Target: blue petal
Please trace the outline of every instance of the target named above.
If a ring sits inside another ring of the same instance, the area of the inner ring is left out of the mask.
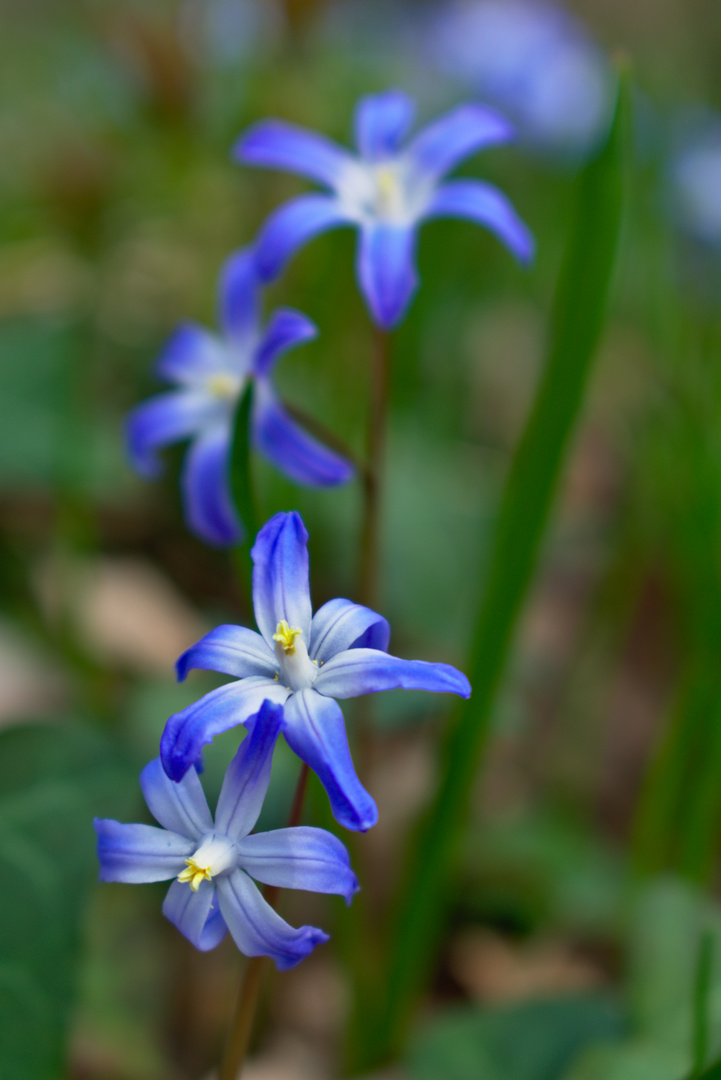
[[[489,228],[523,263],[529,263],[533,258],[535,250],[535,241],[530,231],[518,215],[509,200],[499,189],[488,183],[470,180],[457,180],[442,185],[435,193],[424,215],[430,218],[454,217],[468,219]]]
[[[341,699],[398,688],[454,693],[466,698],[472,693],[467,677],[448,664],[404,660],[373,649],[357,647],[335,655],[320,670],[314,685],[318,693]]]
[[[229,875],[217,878],[217,889],[222,913],[232,936],[241,952],[247,956],[269,956],[273,958],[279,971],[292,968],[308,955],[316,945],[330,940],[322,930],[309,926],[295,929],[283,920],[263,898],[255,885],[241,869],[236,869]]]
[[[509,141],[514,137],[514,128],[503,116],[487,106],[467,104],[458,107],[421,130],[408,147],[407,154],[421,172],[429,179],[438,179],[470,155],[488,146]]]
[[[197,892],[190,888],[188,884],[176,881],[170,887],[163,903],[163,913],[195,947],[202,951],[208,951],[215,948],[223,939],[228,930],[220,910],[215,885],[208,881],[202,882]]]
[[[309,652],[310,658],[322,662],[326,662],[337,653],[352,648],[364,647],[387,651],[390,637],[390,626],[385,618],[366,607],[341,598],[335,598],[324,605],[314,614],[311,626],[311,639]]]
[[[354,223],[335,198],[324,195],[309,194],[301,196],[286,203],[269,216],[261,230],[256,245],[256,263],[259,275],[264,282],[269,282],[277,278],[292,255],[310,239],[336,227]]]
[[[195,770],[190,768],[180,782],[171,781],[161,766],[160,758],[156,758],[145,767],[141,774],[140,783],[147,806],[157,821],[167,830],[195,840],[213,829],[213,821],[201,783]]]
[[[313,486],[334,486],[347,482],[354,474],[354,466],[344,458],[328,448],[294,421],[277,399],[270,384],[258,381],[254,401],[253,433],[255,447],[281,471],[297,484]]]
[[[349,164],[353,164],[353,157],[338,145],[325,137],[309,130],[280,120],[267,120],[254,125],[238,140],[233,149],[233,156],[243,163],[294,172],[333,187]]]
[[[242,341],[249,341],[257,332],[260,317],[259,304],[259,284],[253,249],[246,248],[229,257],[222,268],[219,287],[220,297],[220,323],[225,333],[229,338]]]
[[[307,647],[312,612],[309,589],[308,535],[299,513],[279,513],[269,520],[259,532],[251,552],[253,563],[253,601],[256,621],[261,633],[270,647],[274,647],[273,636],[281,619],[301,629]]]
[[[256,354],[254,364],[254,373],[259,376],[267,375],[281,355],[296,345],[315,338],[319,332],[313,322],[300,312],[290,309],[280,309],[274,313],[264,333]]]
[[[218,800],[215,820],[217,829],[235,841],[247,835],[257,822],[269,784],[273,753],[278,735],[283,725],[283,707],[265,699],[253,723],[251,729],[228,767]]]
[[[170,778],[177,781],[183,777],[191,766],[199,764],[201,758],[202,748],[218,734],[244,723],[257,713],[266,698],[281,705],[288,696],[288,690],[278,682],[264,677],[252,676],[237,682],[233,682],[210,692],[185,709],[171,716],[167,722],[160,742],[160,755],[163,767]]]
[[[215,425],[197,438],[187,452],[181,477],[185,516],[189,529],[206,542],[215,546],[227,546],[240,542],[245,532],[232,500],[230,489],[231,426],[227,423]]]
[[[187,385],[191,387],[207,379],[225,366],[226,360],[226,350],[224,344],[216,336],[197,324],[185,322],[169,338],[156,361],[155,372],[161,378]]]
[[[279,670],[275,655],[260,635],[246,627],[225,624],[216,628],[183,653],[176,663],[177,676],[180,681],[184,680],[191,669],[199,669],[215,671],[241,678],[253,675],[262,675],[273,679]]]
[[[154,826],[142,824],[123,824],[113,820],[95,818],[94,824],[98,837],[97,853],[100,864],[100,880],[130,883],[145,883],[171,879],[184,869],[186,859],[197,847],[195,840]]]
[[[240,866],[255,879],[267,885],[342,895],[348,904],[359,887],[355,874],[351,870],[348,852],[340,840],[325,830],[311,827],[295,827],[247,836],[238,844]]]
[[[317,774],[328,794],[334,816],[339,823],[349,829],[365,831],[375,824],[378,816],[376,804],[361,784],[355,772],[348,745],[343,714],[335,701],[318,693],[312,688],[292,694],[285,706],[285,737],[292,750]]]
[[[142,475],[151,478],[158,476],[162,470],[162,465],[156,454],[158,449],[196,434],[206,423],[213,410],[213,403],[206,393],[182,390],[170,392],[155,396],[133,409],[126,420],[126,437],[128,453],[133,467]]]
[[[402,317],[418,284],[415,262],[415,228],[375,223],[362,227],[361,232],[357,270],[360,286],[376,323],[386,329],[393,327]]]
[[[357,107],[355,119],[356,141],[362,156],[368,160],[378,161],[396,154],[402,141],[409,131],[413,121],[415,110],[414,101],[401,91],[392,90],[387,92],[362,98]]]

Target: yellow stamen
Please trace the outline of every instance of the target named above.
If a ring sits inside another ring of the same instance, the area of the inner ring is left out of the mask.
[[[234,398],[238,389],[238,381],[231,374],[220,373],[210,377],[207,382],[207,388],[211,394],[222,399]]]
[[[285,653],[291,655],[295,653],[295,639],[302,635],[302,629],[295,627],[291,627],[286,620],[282,620],[277,624],[276,632],[273,636],[273,640],[280,643]]]
[[[196,893],[203,881],[212,879],[212,874],[209,867],[201,867],[191,858],[185,860],[186,864],[186,868],[178,875],[177,880],[182,883],[189,883],[192,890]]]

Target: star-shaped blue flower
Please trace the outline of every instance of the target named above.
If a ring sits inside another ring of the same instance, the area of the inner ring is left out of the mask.
[[[473,152],[513,138],[513,128],[501,115],[484,105],[470,104],[460,106],[421,130],[406,146],[401,146],[413,122],[414,103],[400,90],[362,98],[356,110],[355,127],[358,157],[323,136],[277,119],[257,123],[238,140],[233,153],[243,163],[287,170],[311,178],[331,189],[331,195],[307,194],[288,202],[271,216],[261,231],[257,248],[257,264],[263,280],[270,281],[280,273],[290,256],[311,237],[340,225],[356,225],[360,231],[356,271],[360,286],[376,324],[388,329],[401,319],[418,283],[415,263],[417,226],[431,218],[464,218],[489,227],[523,263],[531,260],[535,241],[505,195],[492,184],[466,179],[443,182],[443,177]]]
[[[131,411],[127,424],[127,441],[131,461],[140,474],[154,478],[162,469],[156,450],[179,440],[191,439],[182,474],[183,503],[189,528],[208,543],[221,546],[235,543],[243,538],[243,526],[230,494],[230,463],[234,418],[239,399],[250,379],[254,380],[251,422],[252,445],[295,483],[316,486],[344,484],[354,473],[350,463],[317,441],[294,422],[281,404],[272,386],[271,375],[278,358],[292,347],[315,337],[318,330],[306,316],[292,309],[277,309],[263,330],[260,325],[259,283],[252,251],[244,249],[226,262],[220,281],[220,322],[223,333],[220,337],[193,323],[182,325],[171,338],[157,363],[156,372],[165,381],[177,384],[177,389],[155,396]]]
[[[273,750],[282,722],[282,709],[265,701],[227,771],[213,820],[195,768],[189,770],[178,784],[170,780],[156,758],[141,773],[141,785],[147,805],[162,828],[144,824],[122,824],[114,820],[96,819],[101,881],[142,883],[174,879],[163,904],[163,913],[200,951],[214,949],[229,931],[239,949],[247,956],[270,955],[279,969],[291,968],[329,937],[321,930],[311,926],[292,928],[264,900],[251,877],[268,885],[343,895],[348,903],[359,887],[343,843],[326,831],[310,827],[297,827],[250,835],[257,821],[269,783]]]
[[[377,807],[356,776],[348,745],[343,715],[336,700],[397,688],[450,692],[468,698],[471,686],[463,674],[447,664],[404,660],[387,654],[390,630],[387,620],[370,609],[345,599],[329,600],[313,616],[309,591],[308,534],[298,513],[278,513],[260,531],[253,549],[253,603],[260,634],[242,626],[224,625],[216,628],[183,654],[176,665],[180,680],[194,667],[230,674],[238,679],[211,692],[168,720],[161,741],[161,759],[169,777],[179,781],[200,758],[202,749],[214,736],[239,724],[248,724],[265,698],[283,706],[283,733],[292,750],[314,770],[326,788],[336,820],[349,829],[366,830],[377,822]]]

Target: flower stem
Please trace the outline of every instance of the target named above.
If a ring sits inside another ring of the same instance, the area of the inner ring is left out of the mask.
[[[225,1050],[218,1074],[218,1080],[237,1080],[250,1044],[261,995],[268,968],[268,956],[257,956],[249,959],[242,976]],[[296,827],[301,819],[309,772],[308,764],[302,762],[288,820],[287,827]],[[269,886],[265,891],[265,901],[277,911],[282,890],[276,886]]]
[[[367,468],[363,476],[363,488],[364,494],[358,598],[361,603],[373,607],[377,600],[379,572],[380,524],[380,512],[382,492],[382,471],[385,446],[389,399],[391,354],[389,333],[375,326],[374,331],[371,369],[369,414],[367,433]]]

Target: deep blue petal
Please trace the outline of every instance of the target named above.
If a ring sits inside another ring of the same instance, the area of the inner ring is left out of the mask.
[[[185,709],[171,716],[167,722],[160,742],[160,755],[163,767],[170,778],[177,781],[183,777],[190,767],[200,762],[203,747],[218,734],[244,723],[257,713],[265,699],[282,704],[288,696],[288,690],[278,682],[264,677],[252,676],[237,682],[233,682],[210,692]]]
[[[213,829],[213,821],[201,783],[195,770],[191,768],[179,782],[171,781],[163,769],[160,759],[156,758],[143,769],[139,780],[147,806],[157,821],[167,830],[196,840]]]
[[[339,823],[348,829],[365,831],[375,824],[378,816],[376,804],[361,784],[355,772],[349,749],[343,716],[340,707],[331,698],[322,696],[313,689],[307,689],[291,695],[285,706],[285,737],[292,750],[317,774],[328,794],[334,816]]]
[[[235,841],[246,836],[257,822],[269,784],[273,752],[277,738],[283,724],[283,706],[264,700],[248,734],[228,767],[219,796],[215,818],[216,828]]]
[[[279,971],[292,968],[308,955],[316,945],[327,941],[329,936],[321,930],[307,925],[296,930],[283,920],[263,898],[255,885],[241,869],[237,869],[229,875],[217,878],[217,889],[222,913],[232,936],[241,952],[247,956],[269,956],[273,958]]]
[[[227,929],[218,901],[215,885],[209,881],[203,881],[197,891],[192,890],[188,884],[176,881],[170,887],[163,903],[163,913],[195,947],[202,951],[208,951],[216,947],[224,939]]]
[[[314,237],[334,228],[353,223],[334,197],[317,194],[309,194],[293,199],[271,214],[262,227],[256,243],[256,263],[259,275],[264,282],[269,282],[278,277],[292,255],[308,241]]]
[[[529,229],[517,214],[510,201],[499,189],[488,183],[470,180],[456,180],[443,185],[435,192],[424,216],[436,218],[449,217],[464,218],[486,226],[524,263],[529,263],[533,258],[535,250],[535,241]]]
[[[199,669],[215,671],[241,678],[254,675],[262,675],[273,679],[278,670],[277,658],[260,634],[245,627],[225,624],[214,629],[182,654],[176,664],[177,678],[182,681],[191,669]]]
[[[226,350],[222,341],[204,328],[194,323],[183,323],[171,336],[166,343],[156,361],[155,372],[160,378],[200,389],[206,379],[224,368],[226,362]]]
[[[344,170],[354,160],[348,152],[324,136],[304,128],[279,120],[265,120],[251,127],[236,143],[233,149],[233,156],[242,163],[288,171],[314,179],[333,188]]]
[[[151,478],[158,476],[162,470],[162,465],[157,456],[157,450],[173,443],[193,436],[204,427],[213,412],[213,403],[208,395],[202,392],[181,390],[161,394],[151,398],[132,410],[126,419],[126,438],[128,454],[132,465],[141,475]]]
[[[385,618],[368,608],[345,599],[337,598],[326,603],[314,614],[311,626],[311,639],[309,652],[310,658],[322,662],[326,662],[337,653],[352,648],[364,647],[387,651],[390,638],[390,626]]]
[[[353,465],[307,432],[295,421],[281,405],[268,382],[257,382],[254,400],[253,434],[255,447],[281,471],[297,484],[313,486],[334,486],[347,482],[355,474]]]
[[[514,128],[503,116],[487,106],[476,104],[467,104],[460,106],[423,128],[406,149],[408,156],[418,170],[429,179],[438,179],[470,155],[491,145],[510,141],[514,136]]]
[[[402,317],[418,284],[415,262],[415,228],[376,223],[364,226],[361,230],[357,270],[360,286],[376,323],[386,329],[393,327]]]
[[[398,151],[413,122],[415,107],[413,100],[400,90],[392,90],[381,94],[367,96],[361,99],[356,110],[355,120],[356,142],[362,156],[367,160],[376,161],[395,155]]]
[[[279,887],[342,895],[348,904],[359,887],[355,874],[351,871],[349,855],[341,841],[327,831],[311,827],[294,827],[246,836],[238,845],[240,865],[254,878],[262,883]]]
[[[373,649],[355,648],[335,655],[320,670],[314,685],[318,693],[341,699],[398,688],[454,693],[466,698],[470,696],[471,688],[466,676],[448,664],[404,660]]]
[[[253,604],[258,628],[270,647],[274,647],[273,636],[280,621],[285,620],[291,625],[301,629],[307,647],[312,612],[309,589],[308,535],[299,513],[278,513],[265,524],[258,534],[251,552],[253,563]]]
[[[189,529],[206,542],[215,546],[228,546],[239,542],[244,534],[243,526],[232,500],[230,489],[231,428],[229,423],[216,425],[198,437],[187,452],[181,478],[184,501],[185,518]]]
[[[130,883],[145,883],[171,879],[184,869],[186,859],[197,847],[195,840],[154,826],[142,824],[123,824],[113,820],[95,818],[94,823],[98,838],[97,852],[100,865],[100,880]]]
[[[250,341],[257,333],[260,315],[259,304],[259,284],[254,252],[250,247],[232,254],[225,263],[221,271],[219,287],[220,307],[219,315],[220,323],[226,335],[231,339],[242,342]]]
[[[279,309],[273,315],[264,333],[256,354],[253,367],[256,375],[261,376],[267,375],[281,355],[296,345],[317,337],[318,330],[314,323],[300,312],[290,309]]]

